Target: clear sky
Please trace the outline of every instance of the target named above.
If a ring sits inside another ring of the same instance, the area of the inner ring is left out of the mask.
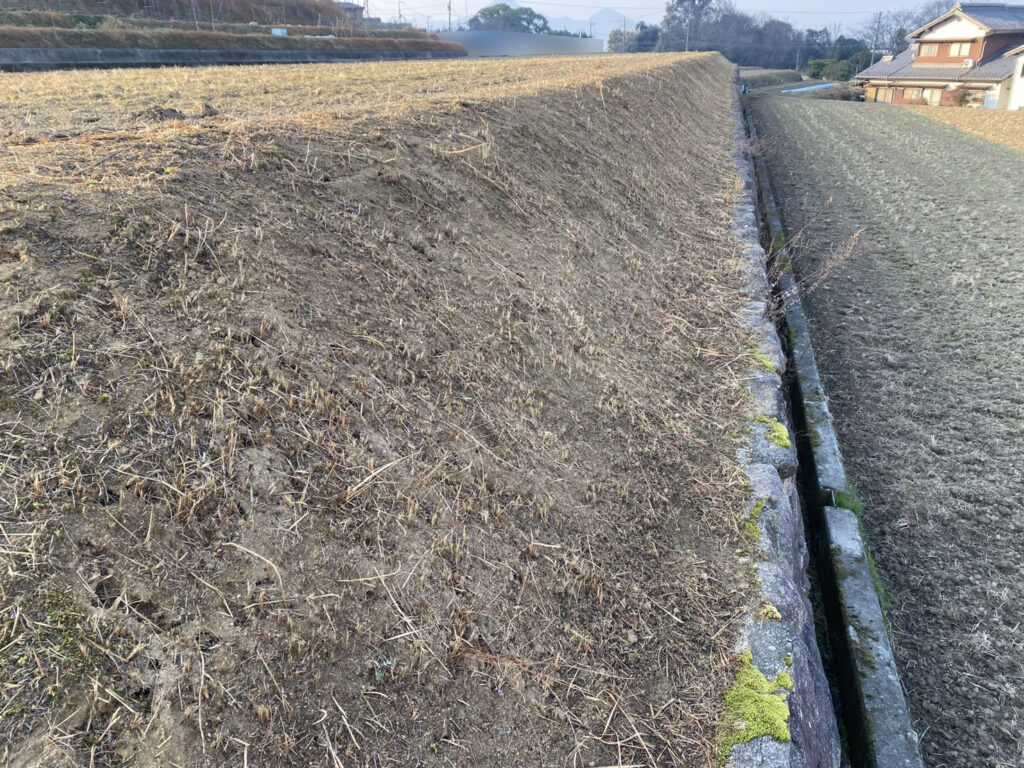
[[[873,13],[895,7],[916,6],[921,0],[898,2],[843,0],[825,3],[812,0],[739,0],[735,3],[739,10],[751,13],[765,13],[788,21],[798,28],[813,28],[841,26],[844,31],[852,31],[862,26]],[[584,20],[603,8],[622,13],[632,19],[657,23],[664,17],[665,3],[657,0],[615,0],[603,5],[600,0],[544,0],[518,0],[518,5],[526,5],[548,17],[568,17]],[[369,0],[370,16],[379,16],[387,20],[397,19],[400,5],[403,20],[425,27],[429,15],[431,27],[436,29],[447,24],[447,0]],[[450,0],[453,25],[482,7],[492,4],[492,0]],[[950,0],[951,8],[957,0]]]

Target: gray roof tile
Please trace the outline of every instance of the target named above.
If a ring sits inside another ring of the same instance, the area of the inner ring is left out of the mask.
[[[913,49],[908,49],[889,61],[881,61],[855,75],[855,79],[874,79],[879,78],[905,80],[925,80],[973,82],[1000,82],[1013,74],[1018,57],[1009,57],[1002,55],[1016,47],[1011,45],[973,68],[965,69],[955,65],[914,65]]]
[[[1024,6],[1018,5],[996,4],[974,4],[962,3],[961,7],[964,13],[996,32],[1003,32],[1024,31]]]

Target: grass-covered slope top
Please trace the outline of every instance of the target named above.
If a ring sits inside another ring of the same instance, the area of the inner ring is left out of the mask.
[[[742,261],[732,236],[731,65],[715,54],[626,58],[8,75],[0,161],[0,418],[4,436],[0,478],[0,752],[8,765],[378,765],[709,765],[723,693],[733,681],[732,648],[749,594],[741,524],[745,491],[734,453],[742,431],[744,353],[752,343],[738,329]]]
[[[432,52],[454,56],[467,55],[461,45],[426,37],[337,37],[276,36],[269,34],[235,34],[202,30],[136,29],[103,28],[97,29],[54,29],[0,26],[0,48],[85,48],[108,49],[231,50],[277,51],[314,50],[349,52],[379,51]],[[330,28],[324,28],[323,35],[330,35]]]
[[[213,5],[198,3],[193,0],[86,0],[17,0],[6,5],[20,10],[57,11],[92,16],[144,16],[155,19],[176,19],[195,23],[213,20],[218,22],[296,24],[317,24],[323,20],[336,18],[345,14],[332,0],[274,0],[266,3],[249,0],[218,0]]]

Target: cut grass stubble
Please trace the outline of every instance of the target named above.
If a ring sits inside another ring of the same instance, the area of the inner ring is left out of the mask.
[[[37,114],[3,112],[9,147],[0,171],[16,181],[0,197],[4,354],[3,554],[13,566],[1,582],[3,647],[27,649],[34,661],[1,695],[8,760],[41,753],[55,764],[186,761],[372,765],[423,762],[693,765],[713,763],[721,694],[731,677],[731,646],[750,598],[743,556],[743,484],[734,451],[742,436],[746,339],[735,323],[743,263],[731,234],[733,179],[728,64],[713,55],[195,72],[74,73],[54,92],[54,75],[14,76],[10,83]],[[63,585],[80,612],[81,671],[39,650],[61,644],[31,607],[46,584]],[[196,103],[212,102],[221,114],[156,123],[139,113],[152,106],[193,115]],[[648,112],[712,115],[667,126]],[[5,675],[19,668],[18,657],[3,656]]]

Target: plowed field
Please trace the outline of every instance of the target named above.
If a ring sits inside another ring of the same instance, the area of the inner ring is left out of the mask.
[[[909,111],[878,105],[780,98],[752,100],[761,134],[766,137],[771,178],[789,233],[797,241],[797,270],[804,281],[816,285],[805,301],[848,472],[864,501],[867,538],[894,602],[890,615],[898,662],[927,763],[931,768],[1024,765],[1024,524],[1019,505],[1024,493],[1024,350],[1024,154]],[[927,117],[959,113],[935,108]]]

